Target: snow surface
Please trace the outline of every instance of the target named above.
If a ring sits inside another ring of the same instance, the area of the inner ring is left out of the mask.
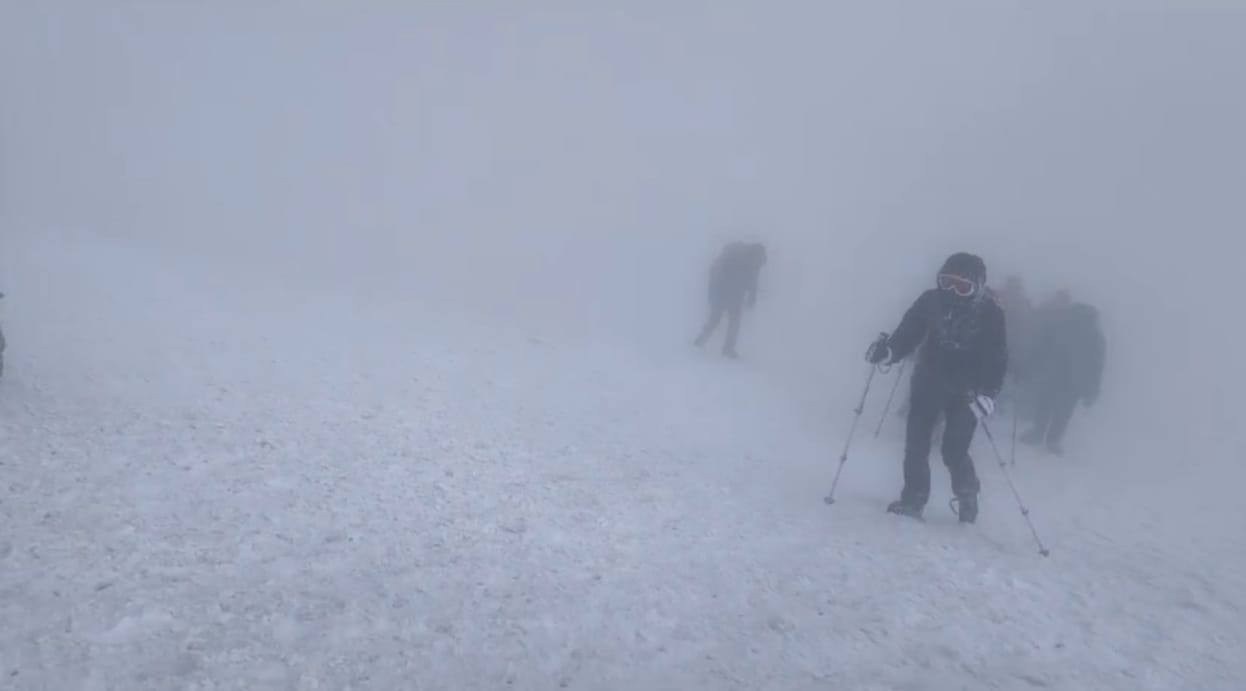
[[[1049,459],[1024,453],[1014,474],[1053,556],[1040,558],[980,438],[975,447],[985,491],[980,525],[960,527],[946,509],[946,475],[934,457],[936,493],[924,525],[885,515],[881,509],[899,488],[897,430],[870,439],[885,387],[876,390],[833,508],[822,503],[850,417],[849,406],[814,406],[789,391],[765,360],[726,363],[675,338],[664,351],[555,338],[417,304],[381,303],[102,244],[48,242],[13,259],[5,326],[11,344],[0,406],[0,686],[9,689],[1236,689],[1246,680],[1246,583],[1242,504],[1206,494],[1215,516],[1166,500],[1181,488],[1142,481],[1121,489],[1088,458]],[[861,380],[819,383],[850,399]]]

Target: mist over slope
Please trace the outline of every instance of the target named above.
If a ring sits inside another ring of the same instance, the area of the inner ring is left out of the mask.
[[[275,2],[239,7],[54,2],[6,4],[3,47],[5,240],[71,229],[303,274],[338,289],[425,296],[617,338],[666,338],[699,304],[703,266],[721,241],[743,236],[768,240],[774,260],[766,278],[775,347],[819,356],[885,327],[946,254],[968,247],[984,255],[994,276],[1017,271],[1041,292],[1063,285],[1100,307],[1113,333],[1112,391],[1136,402],[1169,391],[1224,397],[1215,377],[1200,377],[1198,333],[1221,332],[1243,211],[1235,193],[1243,178],[1241,9],[1215,3],[1169,8],[1116,2],[1036,8],[1027,4],[793,3],[777,9],[750,3],[681,3],[679,7],[569,8],[559,5],[437,4],[411,8]]]
[[[328,291],[100,243],[52,243],[24,250],[16,277],[28,291],[8,323],[23,336],[0,395],[1,515],[7,528],[0,540],[0,673],[16,688],[481,688],[994,688],[1233,688],[1242,675],[1241,506],[1216,501],[1213,522],[1171,503],[1188,485],[1110,482],[1100,459],[1078,454],[1059,462],[1022,450],[1015,472],[1053,557],[1038,557],[998,471],[983,461],[982,521],[968,530],[942,508],[948,491],[939,481],[925,525],[883,515],[897,483],[898,429],[858,441],[835,507],[821,502],[842,431],[759,364],[721,362],[681,350],[665,354],[555,340],[418,305],[344,297]]]
[[[890,587],[921,590],[920,571],[964,551],[974,566],[1001,560],[1013,579],[1039,578],[1002,485],[988,487],[987,521],[1000,554],[957,536],[930,548],[876,516],[899,482],[898,430],[853,454],[845,504],[829,513],[819,502],[866,373],[863,348],[879,330],[890,330],[948,253],[968,249],[985,257],[993,284],[1017,273],[1037,299],[1060,287],[1100,308],[1110,348],[1102,401],[1075,419],[1066,460],[1031,458],[1018,477],[1056,546],[1089,561],[1066,582],[1041,580],[1031,614],[1052,606],[1069,621],[1114,621],[1108,648],[1133,665],[1157,653],[1131,637],[1157,620],[1113,618],[1132,595],[1164,611],[1190,589],[1191,611],[1240,609],[1244,435],[1238,277],[1246,215],[1246,10],[1227,3],[695,2],[594,7],[555,3],[95,3],[82,0],[0,4],[0,291],[6,292],[5,473],[21,473],[10,498],[13,556],[35,541],[91,537],[90,490],[61,493],[80,473],[119,507],[167,511],[159,495],[194,485],[168,477],[135,491],[133,477],[183,442],[219,473],[244,472],[248,457],[155,412],[195,410],[199,425],[245,426],[256,412],[268,443],[366,445],[379,455],[409,453],[436,461],[418,472],[467,472],[488,489],[433,503],[408,459],[385,463],[386,507],[420,534],[498,488],[551,522],[603,512],[636,521],[634,567],[651,574],[674,568],[673,553],[697,548],[700,567],[678,572],[691,585],[724,555],[752,560],[728,612],[750,612],[748,589],[764,581],[777,610],[826,586],[816,580],[776,583],[768,569],[858,569],[858,598],[879,597],[866,585],[898,569],[912,571]],[[704,361],[689,346],[703,315],[707,266],[724,241],[762,240],[770,250],[758,309],[746,316],[739,367]],[[298,504],[304,491],[364,475],[350,451],[282,485],[304,462],[297,452],[266,462],[255,475]],[[163,543],[224,546],[239,521],[220,534],[138,531],[140,547],[97,539],[122,552]],[[1004,604],[1017,594],[954,571],[934,580]],[[102,649],[78,648],[73,627],[50,657],[81,655],[62,681],[76,684]],[[1169,568],[1157,589],[1109,594],[1087,584],[1142,581],[1150,558]],[[541,559],[605,560],[581,525],[571,547],[548,546]],[[1116,684],[1089,650],[1059,683]],[[696,526],[686,541],[653,538],[665,527],[643,518],[654,506]],[[309,431],[379,406],[383,422],[335,435]],[[234,494],[209,481],[207,498],[237,512],[275,497]],[[57,508],[83,535],[35,522],[51,496],[75,496]],[[755,688],[763,678],[716,669],[689,682]],[[666,633],[686,642],[723,641],[728,625],[699,619],[703,629]],[[24,560],[8,585],[55,590]],[[596,590],[619,606],[656,581],[640,579],[629,588]],[[920,639],[880,643],[860,673]],[[605,475],[558,494],[567,467]],[[384,549],[379,515],[361,509],[356,521]],[[1197,648],[1199,616],[1190,616],[1174,651]],[[968,607],[946,646],[964,645],[976,620]],[[642,510],[614,482],[638,483],[653,501]],[[623,630],[649,616],[633,611],[607,649],[632,651]],[[809,656],[833,644],[801,621]],[[1242,630],[1208,615],[1219,640],[1240,641]],[[462,655],[445,662],[445,680],[473,669]],[[1221,659],[1195,687],[1212,689],[1228,668]],[[232,674],[199,657],[198,681]],[[642,658],[585,663],[586,677]],[[359,605],[371,621],[385,599],[376,590]],[[983,478],[995,477],[980,439],[974,451]],[[912,624],[880,604],[889,632]],[[593,628],[560,609],[561,631]],[[714,525],[733,525],[737,540],[717,542]],[[459,639],[458,653],[503,639]],[[990,635],[1015,636],[1021,625],[1009,619]],[[1207,568],[1197,576],[1174,566],[1192,558]],[[371,484],[342,499],[365,507]],[[1169,665],[1159,681],[1195,680]],[[54,597],[28,615],[62,612]],[[204,612],[177,612],[175,621],[206,621]],[[464,617],[484,637],[486,613]],[[758,511],[771,517],[763,530],[746,525]],[[56,568],[75,567],[70,541]],[[675,587],[657,610],[690,595]],[[714,488],[741,499],[716,506]],[[570,655],[565,639],[539,648]],[[438,446],[447,427],[462,445]],[[57,444],[78,450],[63,465]],[[342,650],[319,640],[304,651]],[[255,564],[278,553],[265,542]],[[935,488],[947,479],[934,457]],[[1059,665],[1042,654],[1025,663]]]

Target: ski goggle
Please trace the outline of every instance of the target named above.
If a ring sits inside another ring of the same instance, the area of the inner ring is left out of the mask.
[[[938,284],[941,289],[950,291],[961,297],[968,297],[973,295],[977,288],[976,283],[969,279],[952,274],[944,273],[938,275]]]

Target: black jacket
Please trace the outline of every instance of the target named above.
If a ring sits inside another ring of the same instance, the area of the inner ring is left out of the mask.
[[[725,246],[711,267],[709,291],[711,301],[730,303],[753,302],[756,298],[760,271],[765,261],[765,253],[761,246],[738,242],[734,242]]]
[[[958,297],[947,291],[934,289],[924,292],[907,311],[898,327],[888,340],[892,362],[899,362],[921,346],[914,377],[925,380],[930,376],[952,391],[996,397],[1002,388],[1008,360],[1006,332],[1003,310],[995,300],[987,296],[967,299]]]

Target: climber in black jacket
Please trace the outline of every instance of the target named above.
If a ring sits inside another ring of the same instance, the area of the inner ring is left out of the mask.
[[[979,484],[969,450],[979,419],[990,415],[1003,384],[1007,365],[1007,348],[1003,308],[986,292],[986,266],[981,258],[967,253],[957,253],[948,258],[937,276],[937,287],[922,294],[906,313],[892,336],[879,338],[867,351],[867,361],[876,364],[899,362],[921,347],[912,378],[904,463],[904,486],[900,499],[887,507],[889,512],[920,518],[930,494],[929,456],[934,428],[941,414],[947,418],[942,443],[942,458],[950,473],[957,513],[962,522],[974,523],[977,516]]]

